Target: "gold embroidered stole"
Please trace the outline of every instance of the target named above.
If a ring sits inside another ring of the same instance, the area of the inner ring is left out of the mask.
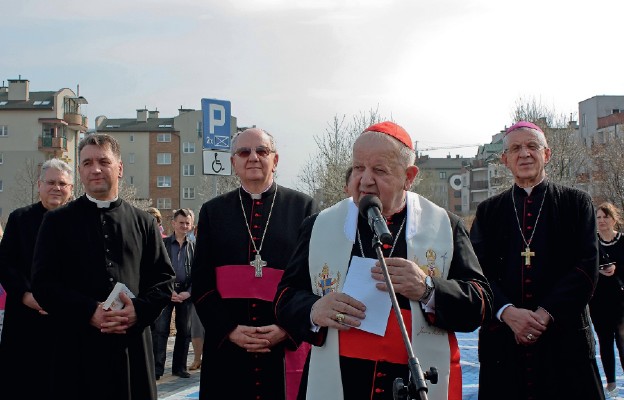
[[[346,199],[321,212],[315,222],[310,239],[309,268],[313,292],[321,296],[331,291],[341,291],[346,275],[357,228],[358,210],[351,199]],[[453,252],[453,238],[449,219],[446,211],[414,193],[407,192],[407,203],[406,239],[409,259],[415,262],[428,273],[446,279]],[[426,319],[418,301],[410,301],[412,312],[412,347],[422,369],[427,371],[432,365],[438,369],[439,379],[437,384],[428,384],[428,397],[432,400],[446,400],[450,373],[450,350],[448,333],[444,330],[431,326]],[[308,379],[307,400],[324,400],[328,399],[343,400],[343,390],[340,371],[338,330],[329,328],[324,346],[312,346]]]

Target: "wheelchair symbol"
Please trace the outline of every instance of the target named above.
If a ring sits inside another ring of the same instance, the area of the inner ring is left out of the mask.
[[[218,173],[224,170],[225,169],[222,164],[220,160],[218,158],[218,153],[214,153],[215,160],[212,163],[212,170],[216,173]]]

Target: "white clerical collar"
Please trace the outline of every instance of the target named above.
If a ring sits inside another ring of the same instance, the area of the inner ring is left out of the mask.
[[[270,182],[270,183],[262,192],[258,193],[252,193],[249,191],[241,184],[241,188],[247,193],[251,196],[252,199],[260,199],[262,198],[262,194],[266,192],[272,187],[273,183],[273,181]]]
[[[532,186],[528,187],[521,187],[522,189],[526,191],[527,195],[531,195],[533,189],[539,185],[544,181],[544,179],[543,177],[541,181],[536,184]]]
[[[98,208],[106,208],[110,207],[110,204],[116,201],[117,201],[118,197],[116,196],[114,199],[110,200],[99,200],[94,198],[87,194],[86,195],[86,196],[90,201],[95,203],[96,204]]]

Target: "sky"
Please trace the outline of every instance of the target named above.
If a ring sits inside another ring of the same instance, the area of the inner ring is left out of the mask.
[[[476,144],[490,143],[492,136],[512,123],[512,111],[521,99],[534,99],[563,114],[577,113],[579,102],[597,95],[623,95],[624,54],[620,40],[623,36],[624,0],[525,0],[521,2],[498,0],[167,0],[110,0],[99,2],[72,0],[0,0],[0,81],[20,78],[30,80],[30,91],[48,91],[68,87],[88,99],[83,109],[93,129],[96,116],[135,118],[137,109],[159,110],[161,117],[174,117],[180,108],[201,109],[201,98],[229,100],[240,127],[255,125],[274,134],[280,155],[278,183],[297,188],[299,173],[316,148],[314,138],[322,135],[335,116],[349,119],[373,109],[407,129],[419,149],[449,147],[453,148],[420,153],[435,157],[476,155]]]

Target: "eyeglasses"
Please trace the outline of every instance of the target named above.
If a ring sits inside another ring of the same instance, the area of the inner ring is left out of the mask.
[[[44,182],[47,186],[54,187],[59,187],[60,190],[65,189],[72,185],[71,183],[67,183],[59,181],[49,180],[44,181]]]
[[[505,150],[506,153],[516,154],[520,152],[523,148],[525,148],[530,152],[535,152],[543,149],[546,147],[536,142],[531,142],[525,145],[515,144],[514,144]]]
[[[235,154],[242,158],[246,158],[250,156],[252,152],[254,150],[258,157],[267,158],[271,153],[275,153],[275,151],[265,146],[259,146],[254,149],[247,147],[242,147],[237,149],[234,154]]]

